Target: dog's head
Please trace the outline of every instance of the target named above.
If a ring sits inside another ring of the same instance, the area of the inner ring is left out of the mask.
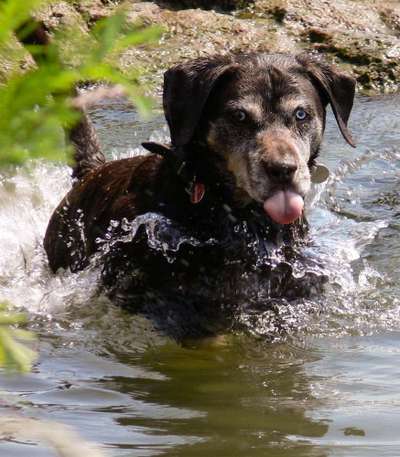
[[[268,215],[278,223],[288,224],[302,216],[304,197],[310,189],[314,161],[318,154],[325,125],[326,106],[330,104],[342,135],[350,145],[354,146],[347,124],[354,98],[355,81],[336,69],[307,56],[293,56],[278,54],[250,54],[199,59],[176,66],[166,72],[164,90],[164,108],[171,135],[171,142],[174,147],[190,151],[201,145],[200,150],[207,151],[208,159],[214,157],[222,174],[229,175],[235,184],[232,193],[235,201],[243,205],[255,201],[261,204]]]

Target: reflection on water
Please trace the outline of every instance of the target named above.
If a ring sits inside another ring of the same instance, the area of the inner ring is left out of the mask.
[[[217,340],[178,345],[161,333],[143,316],[131,314],[111,304],[98,288],[99,271],[95,268],[73,275],[65,271],[54,277],[47,269],[41,242],[49,215],[70,184],[68,167],[38,162],[14,171],[3,172],[0,177],[0,297],[29,310],[34,327],[41,336],[41,361],[32,373],[22,377],[1,376],[2,414],[12,411],[62,422],[73,426],[86,438],[102,445],[110,456],[203,456],[212,454],[224,456],[367,456],[400,455],[400,443],[396,434],[398,398],[398,355],[400,316],[398,276],[400,272],[399,230],[400,198],[399,190],[400,136],[399,99],[394,97],[357,100],[352,125],[360,147],[353,151],[342,142],[333,122],[329,121],[322,161],[330,166],[331,176],[329,182],[316,188],[310,202],[311,243],[301,253],[313,266],[315,274],[329,278],[323,296],[275,301],[273,310],[243,311],[237,319],[250,330],[246,335],[228,335]],[[92,113],[109,156],[132,155],[139,153],[137,145],[151,135],[158,140],[165,138],[166,130],[161,116],[144,123],[123,103],[117,101],[98,108]],[[20,443],[0,440],[0,455],[15,457],[23,455],[50,456],[50,452],[34,443]],[[293,274],[301,280],[306,265],[299,261],[292,264]],[[270,334],[275,343],[265,343],[264,334]]]
[[[307,418],[307,409],[313,406],[314,400],[310,397],[309,388],[310,379],[304,374],[302,366],[306,360],[313,360],[312,355],[289,346],[259,347],[250,349],[251,342],[237,340],[233,347],[220,347],[206,350],[197,348],[177,352],[168,347],[160,353],[146,355],[146,361],[161,363],[162,372],[168,376],[169,382],[155,385],[147,391],[151,400],[160,403],[167,396],[174,405],[187,406],[203,412],[202,420],[177,422],[172,428],[180,435],[195,434],[203,440],[189,448],[185,447],[174,450],[171,455],[263,455],[307,455],[311,447],[299,442],[298,437],[305,441],[315,437],[322,437],[327,431],[327,425],[322,421]],[[232,373],[236,377],[232,383]],[[238,362],[238,351],[241,356]],[[192,358],[195,350],[196,357]]]

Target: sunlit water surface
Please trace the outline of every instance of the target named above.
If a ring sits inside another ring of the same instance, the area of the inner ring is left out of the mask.
[[[400,262],[399,236],[400,224],[400,98],[391,96],[371,99],[357,98],[350,125],[359,144],[356,150],[346,146],[330,116],[321,159],[331,170],[330,181],[314,189],[308,210],[312,242],[304,250],[305,255],[316,260],[328,282],[324,295],[318,298],[276,305],[280,321],[279,333],[268,312],[240,316],[249,330],[246,334],[228,335],[217,343],[207,341],[178,344],[158,332],[144,316],[131,315],[110,303],[98,289],[99,272],[95,268],[76,274],[64,272],[54,277],[48,270],[42,246],[42,240],[49,216],[70,185],[69,170],[67,166],[36,162],[22,168],[4,170],[0,175],[0,298],[29,311],[33,328],[40,336],[40,359],[31,374],[23,376],[0,375],[1,411],[54,420],[74,427],[83,437],[96,443],[110,456],[375,456],[400,456],[400,288],[399,284]],[[137,145],[149,138],[162,141],[168,135],[161,114],[144,122],[123,102],[113,101],[98,107],[92,113],[105,149],[110,156],[119,157],[144,153]],[[32,441],[15,441],[11,438],[0,442],[0,457],[51,456],[53,452]],[[301,275],[301,264],[295,270]]]

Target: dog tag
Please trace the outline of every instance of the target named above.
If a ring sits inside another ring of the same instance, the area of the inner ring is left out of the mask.
[[[329,175],[329,169],[324,165],[316,163],[313,167],[313,168],[311,172],[311,179],[312,183],[316,184],[320,184],[324,182],[328,179]]]
[[[203,183],[197,182],[195,183],[194,183],[190,198],[192,204],[196,204],[200,202],[203,198],[205,193],[205,187]]]

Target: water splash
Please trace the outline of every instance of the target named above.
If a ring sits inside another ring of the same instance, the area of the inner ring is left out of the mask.
[[[170,219],[160,214],[150,212],[138,216],[132,221],[128,221],[125,217],[121,222],[117,221],[111,221],[104,238],[97,238],[96,241],[100,251],[95,261],[100,262],[102,257],[110,252],[115,245],[122,243],[131,243],[135,238],[140,228],[144,228],[149,248],[161,252],[170,264],[175,261],[176,255],[185,244],[194,247],[216,244],[216,240],[211,238],[205,241],[201,241],[195,237],[184,233],[181,227],[180,227]],[[122,232],[122,235],[115,235],[115,231]]]
[[[38,162],[3,177],[1,184],[1,242],[3,254],[0,260],[1,298],[51,319],[72,311],[77,320],[82,319],[88,327],[93,324],[87,314],[76,312],[82,305],[98,296],[100,269],[95,266],[76,275],[65,271],[52,275],[48,269],[42,243],[47,221],[53,209],[70,186],[69,168]],[[352,264],[359,259],[362,252],[387,223],[383,221],[371,222],[357,222],[350,219],[343,219],[322,207],[316,207],[311,212],[311,244],[303,249],[301,258],[297,258],[289,265],[293,278],[302,281],[308,280],[308,287],[312,288],[312,279],[327,278],[329,285],[325,296],[314,299],[270,299],[268,286],[261,289],[259,283],[254,283],[254,276],[242,274],[240,287],[244,287],[245,296],[257,296],[258,301],[265,301],[265,309],[253,308],[245,301],[238,308],[237,322],[253,333],[259,335],[271,335],[280,339],[284,334],[307,330],[318,333],[338,332],[337,320],[358,316],[359,327],[370,315],[360,315],[359,301],[361,289],[367,296],[379,276],[367,262],[356,278]],[[140,226],[144,226],[150,248],[161,251],[171,263],[183,245],[197,246],[204,242],[184,233],[165,217],[152,213],[140,216],[132,222],[122,221],[121,227],[117,221],[111,222],[109,239],[98,240],[102,253],[106,254],[116,241],[130,243]],[[281,268],[284,258],[280,250],[274,250],[269,260],[272,270]],[[125,234],[116,240],[112,236],[112,229],[122,228]],[[354,330],[354,324],[351,329],[342,326],[339,332]],[[91,305],[93,316],[98,315]],[[211,239],[207,243],[211,244],[216,241]],[[102,313],[107,312],[102,305]],[[321,323],[321,315],[325,316]]]
[[[380,237],[390,237],[392,232],[396,235],[396,203],[383,205],[380,199],[383,191],[385,196],[393,190],[384,183],[395,183],[398,176],[397,166],[400,154],[396,148],[367,148],[357,155],[338,164],[328,183],[316,187],[309,201],[310,241],[292,261],[286,263],[283,254],[279,249],[270,251],[269,265],[272,269],[286,268],[297,283],[306,282],[311,291],[311,296],[300,298],[271,298],[269,287],[261,287],[251,274],[244,272],[237,286],[243,289],[243,296],[254,297],[266,305],[254,307],[244,300],[238,308],[236,318],[238,325],[257,335],[272,335],[276,339],[289,334],[336,335],[371,332],[400,325],[400,310],[397,287],[392,278],[391,271],[374,258],[374,250],[379,249],[385,252],[386,247],[378,246]],[[30,313],[71,327],[91,329],[98,335],[103,334],[108,342],[115,337],[115,328],[121,330],[120,337],[127,346],[139,320],[112,306],[99,292],[100,270],[96,265],[80,273],[72,274],[67,271],[52,275],[48,269],[42,242],[47,223],[52,211],[70,187],[69,167],[35,161],[24,167],[3,172],[0,183],[0,298],[27,309]],[[144,226],[150,247],[161,252],[172,263],[180,249],[188,245],[197,246],[205,241],[184,233],[170,221],[156,214],[141,215],[134,221],[124,221],[124,234],[120,241],[130,242],[140,226]],[[152,133],[152,139],[163,142],[167,140],[165,125],[158,120],[148,124],[148,130],[135,131],[136,142]],[[144,151],[138,147],[122,147],[118,142],[119,129],[110,140],[117,144],[113,153],[114,157],[139,155]],[[95,112],[95,122],[105,125],[105,136],[109,133],[110,111],[107,106]],[[113,221],[110,227],[110,239],[98,240],[104,255],[114,242],[112,231],[119,223]],[[319,294],[312,290],[314,280],[326,282],[324,294]],[[121,109],[117,107],[113,112],[116,122],[121,123]],[[387,253],[394,263],[394,271],[399,268],[393,252]],[[122,119],[123,128],[132,121]],[[149,330],[148,323],[137,327]],[[382,171],[382,178],[376,171]],[[207,240],[211,244],[216,240]]]

